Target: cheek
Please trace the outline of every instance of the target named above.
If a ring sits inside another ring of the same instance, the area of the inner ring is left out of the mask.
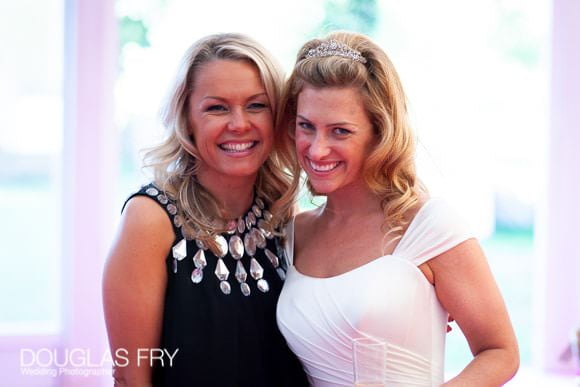
[[[201,153],[207,153],[209,148],[211,148],[211,145],[213,137],[211,131],[208,131],[207,128],[201,127],[196,127],[192,132],[192,140],[194,144]]]
[[[268,141],[273,142],[274,134],[273,119],[270,113],[260,115],[256,121],[256,124],[260,131],[264,141]]]
[[[261,136],[261,140],[263,149],[263,151],[267,156],[271,152],[274,146],[274,131],[272,125],[263,127]]]
[[[197,143],[202,143],[215,138],[218,133],[217,129],[220,125],[220,121],[212,118],[200,118],[190,121],[190,132]]]
[[[369,149],[358,145],[357,147],[346,149],[342,152],[343,158],[349,162],[347,162],[350,173],[358,174],[364,169],[364,165],[369,155],[367,151]]]
[[[272,124],[271,123],[267,123],[269,124],[264,125],[263,134],[265,141],[272,143],[274,139],[274,129]]]
[[[308,136],[304,135],[301,131],[296,131],[295,138],[295,144],[296,152],[299,154],[303,154],[305,150],[309,147],[310,143],[310,140]]]

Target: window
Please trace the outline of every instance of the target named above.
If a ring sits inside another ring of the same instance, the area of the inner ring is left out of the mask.
[[[0,14],[0,33],[4,38],[0,43],[2,58],[0,62],[0,158],[0,228],[3,242],[0,246],[0,280],[3,290],[0,296],[0,335],[56,334],[60,327],[60,208],[59,179],[63,116],[62,96],[63,52],[63,2],[58,0],[7,2]]]

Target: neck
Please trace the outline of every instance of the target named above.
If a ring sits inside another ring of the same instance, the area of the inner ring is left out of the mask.
[[[382,213],[380,199],[363,183],[350,185],[327,195],[327,201],[324,209],[323,214],[331,219],[340,221],[351,218],[358,218],[362,217],[375,216]]]
[[[238,177],[229,177],[222,179],[215,179],[200,171],[197,175],[197,179],[204,188],[209,191],[216,200],[222,210],[221,217],[224,219],[235,219],[245,214],[252,203],[254,192],[254,186],[257,175]]]

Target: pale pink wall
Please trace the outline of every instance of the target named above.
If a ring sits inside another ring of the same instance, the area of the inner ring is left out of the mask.
[[[75,377],[30,376],[22,375],[20,367],[22,350],[59,351],[62,357],[66,350],[81,349],[80,356],[93,355],[92,365],[99,363],[107,346],[101,299],[101,275],[107,248],[110,244],[116,217],[118,217],[118,206],[113,200],[116,187],[118,166],[117,134],[113,122],[113,88],[117,69],[118,50],[116,20],[114,10],[115,0],[65,0],[65,56],[64,135],[61,184],[63,201],[62,228],[62,285],[63,325],[61,334],[57,336],[0,337],[0,386],[95,386],[112,385],[111,377]]]
[[[114,218],[119,215],[111,193],[115,191],[118,167],[118,141],[113,119],[114,97],[113,92],[118,56],[117,30],[114,9],[115,0],[67,0],[67,44],[65,50],[67,67],[65,75],[65,127],[63,157],[63,247],[63,277],[64,333],[62,339],[62,348],[86,348],[99,359],[106,348],[106,341],[101,298],[101,275],[104,261],[113,230]],[[72,376],[60,378],[60,386],[90,386],[111,385],[110,377],[89,377]]]
[[[538,260],[534,302],[537,307],[535,317],[536,327],[535,363],[545,370],[566,373],[573,373],[574,364],[568,357],[560,358],[570,341],[570,335],[573,330],[580,328],[580,23],[580,2],[576,0],[554,0],[552,26],[551,97],[551,109],[548,146],[546,194],[543,201],[537,225]]]

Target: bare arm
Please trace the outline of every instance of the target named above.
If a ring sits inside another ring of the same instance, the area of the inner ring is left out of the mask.
[[[139,348],[157,348],[159,345],[166,281],[165,259],[171,247],[174,237],[169,218],[157,204],[145,197],[135,197],[129,201],[124,212],[121,226],[106,263],[103,282],[103,298],[105,317],[111,351],[114,361],[117,351],[128,360],[118,359],[120,366],[116,367],[114,375],[117,386],[151,386],[151,370],[148,359],[141,359],[138,367],[137,352]]]
[[[481,248],[476,240],[470,239],[437,257],[429,261],[428,265],[432,272],[437,297],[443,306],[455,319],[465,336],[474,358],[460,374],[445,384],[445,386],[500,386],[512,378],[519,366],[519,354],[516,338],[504,303]]]

